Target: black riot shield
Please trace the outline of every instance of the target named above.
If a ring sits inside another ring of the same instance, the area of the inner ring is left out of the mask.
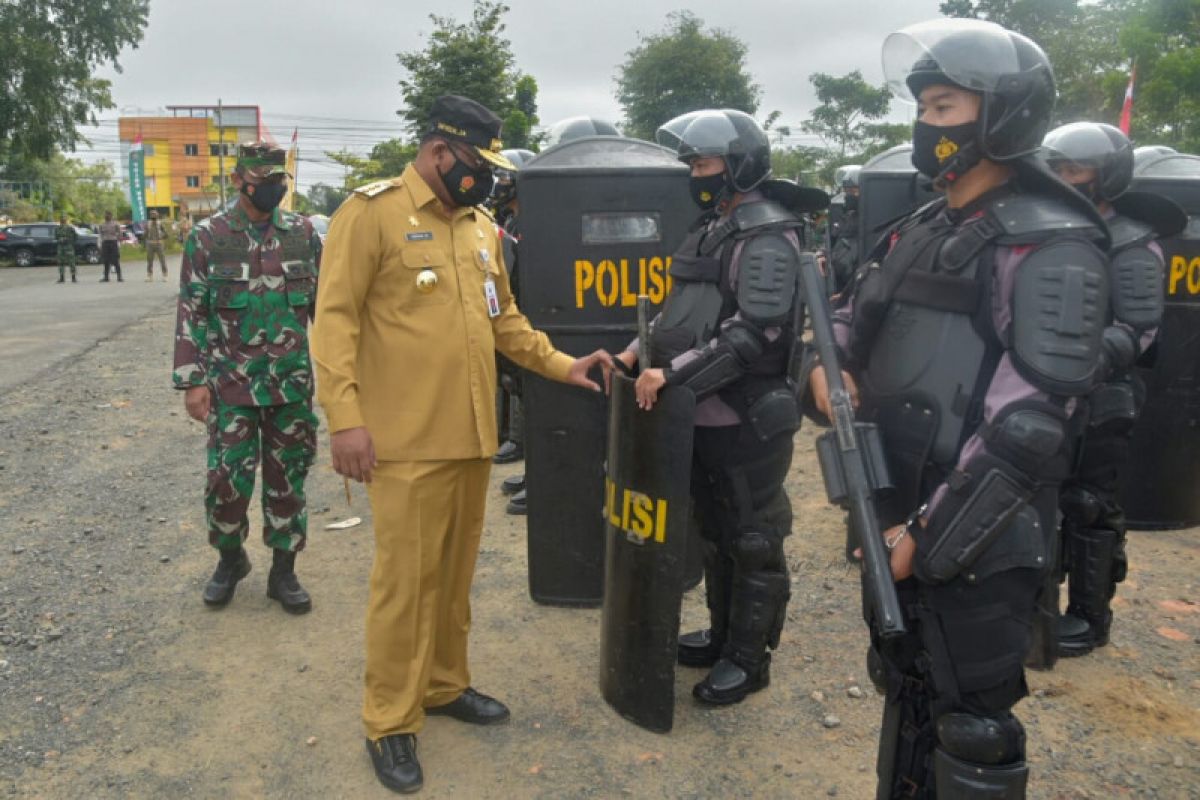
[[[1123,472],[1122,502],[1130,528],[1148,530],[1180,528],[1200,524],[1200,328],[1200,157],[1164,152],[1138,159],[1131,189],[1167,196],[1189,213],[1189,222],[1183,233],[1160,241],[1165,261],[1165,301],[1163,317],[1152,352],[1152,362],[1138,369],[1146,388],[1145,403],[1132,435],[1130,464]]]
[[[860,197],[859,202],[859,234],[860,252],[864,255],[869,253],[890,223],[929,202],[938,196],[929,186],[929,181],[918,173],[911,163],[912,144],[901,144],[877,155],[864,165],[859,174]]]
[[[602,621],[600,685],[604,697],[618,713],[640,726],[661,733],[672,728],[674,705],[674,672],[690,521],[690,478],[695,402],[693,393],[685,389],[665,387],[652,411],[642,411],[636,404],[633,380],[614,374],[611,394],[604,509],[605,585]]]
[[[668,292],[670,258],[697,213],[688,193],[688,170],[671,151],[648,142],[611,135],[573,139],[546,150],[522,167],[517,185],[522,233],[517,302],[534,327],[547,333],[557,348],[577,357],[601,348],[620,353],[636,335],[636,296],[647,295],[656,311]],[[529,375],[523,381],[529,577],[530,596],[539,603],[567,606],[597,606],[602,600],[604,557],[603,521],[597,511],[603,504],[607,411],[603,397]]]

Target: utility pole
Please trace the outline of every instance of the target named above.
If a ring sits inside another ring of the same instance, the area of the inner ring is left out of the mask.
[[[226,175],[224,167],[224,158],[225,144],[223,134],[223,120],[222,101],[219,97],[217,108],[218,144],[219,179],[218,181],[220,201],[220,210],[224,211],[226,200],[225,187]]]

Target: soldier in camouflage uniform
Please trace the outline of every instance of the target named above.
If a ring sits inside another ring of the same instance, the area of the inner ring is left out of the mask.
[[[56,230],[55,236],[57,244],[57,259],[59,274],[58,283],[63,283],[65,279],[65,268],[70,267],[71,282],[77,282],[76,267],[76,253],[77,231],[68,221],[65,214],[60,219],[60,223]]]
[[[219,563],[203,594],[206,604],[222,607],[232,598],[237,582],[251,570],[243,544],[248,534],[248,509],[261,453],[263,480],[263,536],[274,557],[266,592],[292,614],[309,612],[312,600],[296,579],[293,560],[306,541],[305,479],[315,455],[317,422],[312,410],[313,379],[308,350],[307,325],[312,317],[321,244],[307,219],[277,208],[288,186],[284,150],[263,142],[240,145],[233,181],[240,191],[238,206],[195,225],[185,244],[181,269],[174,365],[174,386],[185,390],[188,415],[209,425],[206,502],[209,542],[220,551]]]

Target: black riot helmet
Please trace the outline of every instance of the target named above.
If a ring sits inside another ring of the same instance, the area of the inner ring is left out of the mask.
[[[710,156],[723,158],[729,186],[733,191],[743,193],[753,190],[771,176],[769,139],[763,129],[749,114],[733,109],[710,110],[693,111],[672,119],[657,130],[656,139],[659,144],[676,151],[678,158],[686,163],[695,158]]]
[[[1127,190],[1132,179],[1134,162],[1132,142],[1118,128],[1104,123],[1078,122],[1061,126],[1048,133],[1043,142],[1043,157],[1053,169],[1058,162],[1071,162],[1096,169],[1097,175],[1092,200],[1113,201]]]
[[[517,174],[520,169],[537,155],[528,149],[507,149],[499,152],[506,159],[516,168],[512,170],[499,168],[492,170],[495,178],[491,195],[485,203],[485,207],[494,213],[515,199]]]
[[[843,190],[850,189],[859,188],[859,176],[862,166],[850,164],[839,167],[835,170],[834,181],[835,185]]]
[[[546,149],[563,142],[590,136],[620,136],[619,130],[613,124],[604,120],[585,116],[578,116],[564,119],[556,123],[549,128],[544,143]]]
[[[915,103],[923,89],[936,84],[954,85],[979,94],[982,98],[976,142],[977,156],[1001,163],[1036,153],[1049,126],[1055,99],[1055,82],[1052,67],[1043,50],[1027,37],[984,20],[942,18],[912,25],[888,36],[883,47],[883,66],[888,85],[900,99]]]

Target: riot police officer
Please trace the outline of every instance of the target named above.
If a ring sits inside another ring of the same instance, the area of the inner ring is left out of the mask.
[[[1115,209],[1113,203],[1127,194],[1135,162],[1131,142],[1119,129],[1103,123],[1079,122],[1056,128],[1044,140],[1044,156],[1051,168],[1095,204],[1111,229],[1110,276],[1113,323],[1104,332],[1106,376],[1090,397],[1088,419],[1074,473],[1064,486],[1060,501],[1062,514],[1062,570],[1068,574],[1068,606],[1058,625],[1058,655],[1081,656],[1107,643],[1112,620],[1110,601],[1126,573],[1125,518],[1118,496],[1122,468],[1129,460],[1132,432],[1145,391],[1132,366],[1153,338],[1162,314],[1164,263],[1153,226]],[[1127,210],[1142,217],[1136,204]]]
[[[691,197],[705,211],[671,260],[672,289],[651,330],[651,368],[640,375],[635,389],[640,407],[650,408],[663,385],[688,387],[697,395],[692,470],[692,497],[705,547],[705,584],[711,627],[679,637],[678,660],[682,665],[712,667],[707,676],[694,687],[693,695],[704,704],[729,705],[769,685],[770,652],[778,646],[791,590],[783,543],[791,529],[792,511],[782,484],[790,465],[800,413],[786,373],[799,319],[797,291],[801,219],[765,193],[771,182],[770,149],[766,133],[752,117],[735,110],[705,110],[682,115],[661,126],[655,137],[691,167]],[[620,358],[630,367],[636,360],[633,345]]]
[[[495,169],[495,183],[491,196],[485,205],[494,218],[501,243],[503,258],[514,295],[518,292],[517,245],[520,239],[516,185],[518,170],[536,155],[527,149],[507,149],[500,152],[516,169]],[[498,386],[497,391],[497,415],[500,437],[500,445],[492,460],[497,464],[516,463],[524,458],[524,418],[521,397],[521,372],[514,362],[497,353]],[[511,497],[505,511],[510,514],[521,515],[527,513],[524,474],[507,477],[502,483],[502,490]]]
[[[843,197],[843,211],[831,234],[830,264],[833,287],[835,293],[845,287],[859,264],[860,253],[858,204],[860,191],[858,178],[861,167],[857,165],[847,165],[837,170],[836,183],[840,186]]]
[[[548,129],[542,149],[548,149],[566,141],[591,136],[619,136],[620,132],[612,123],[601,119],[585,116],[564,118],[553,125]]]
[[[864,260],[835,315],[835,328],[849,371],[859,378],[864,416],[880,425],[895,491],[879,512],[907,628],[905,635],[884,642],[873,630],[868,667],[886,699],[877,764],[879,797],[1024,797],[1027,776],[1024,729],[1011,709],[1027,692],[1023,669],[1037,597],[1049,563],[1047,535],[1054,528],[1058,486],[1069,470],[1071,413],[1093,385],[1100,366],[1107,297],[1106,226],[1094,208],[1035,157],[1055,102],[1054,77],[1045,53],[1031,40],[988,21],[939,19],[905,28],[886,39],[883,55],[886,76],[895,94],[918,103],[911,160],[945,194],[900,222]],[[811,381],[818,409],[829,411],[824,375],[817,369]]]

